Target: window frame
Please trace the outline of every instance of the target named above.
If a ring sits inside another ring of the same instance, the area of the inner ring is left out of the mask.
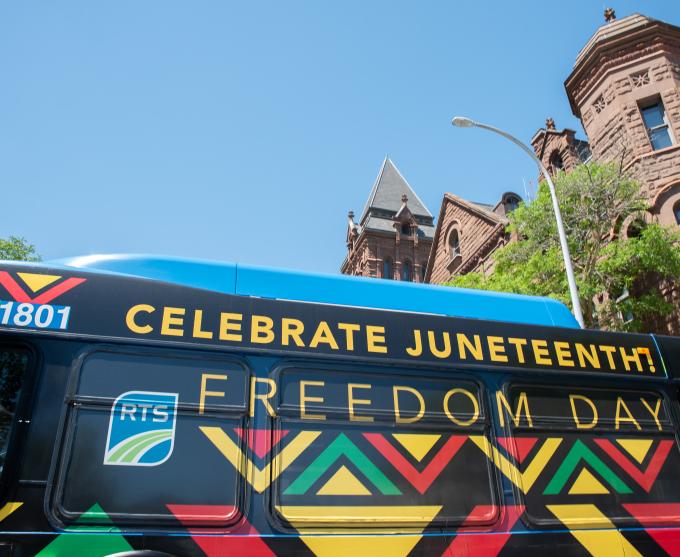
[[[55,442],[45,495],[46,516],[51,526],[69,532],[74,525],[63,521],[77,519],[80,513],[73,513],[64,508],[63,499],[67,478],[67,465],[72,455],[77,423],[76,404],[89,409],[99,406],[108,408],[106,412],[110,413],[111,408],[102,402],[105,398],[85,394],[78,400],[79,381],[88,358],[99,353],[133,356],[142,359],[164,359],[196,361],[222,362],[242,368],[245,374],[245,406],[242,414],[237,417],[245,434],[251,426],[251,420],[248,416],[251,378],[255,375],[245,359],[231,353],[219,353],[206,350],[186,350],[149,346],[94,344],[86,345],[73,357],[66,390],[62,402],[63,407]],[[171,515],[161,517],[152,514],[107,512],[119,525],[122,532],[144,532],[159,531],[170,533],[185,531],[182,526],[177,527],[177,518]],[[235,469],[236,489],[234,506],[237,512],[228,523],[198,524],[194,527],[213,533],[227,533],[238,527],[249,513],[252,485]],[[206,403],[204,417],[236,417],[237,409],[221,409]],[[176,417],[189,413],[197,416],[198,404],[177,402]],[[104,532],[110,530],[110,523],[94,522],[87,527],[94,532]],[[247,451],[247,434],[242,436],[240,448],[244,455]]]
[[[413,270],[413,266],[409,259],[402,261],[401,280],[407,282],[413,282],[414,275]]]
[[[27,361],[19,396],[7,446],[6,457],[0,476],[0,501],[5,501],[10,494],[11,488],[18,483],[18,473],[26,445],[36,392],[39,381],[39,371],[42,367],[42,356],[33,345],[22,340],[8,340],[0,342],[0,350],[13,350],[26,351]]]
[[[490,403],[490,392],[484,380],[473,373],[456,369],[450,370],[443,376],[434,369],[415,367],[409,368],[358,362],[350,363],[339,361],[316,361],[308,359],[281,359],[268,375],[279,385],[272,401],[276,417],[267,415],[268,424],[272,431],[284,429],[283,423],[303,423],[309,428],[321,429],[325,427],[352,423],[329,414],[324,421],[304,420],[293,416],[294,408],[283,403],[284,382],[283,377],[285,372],[322,373],[319,377],[325,377],[329,372],[354,378],[385,378],[397,381],[430,379],[434,381],[453,382],[458,381],[473,384],[477,391],[480,415],[483,419],[479,428],[488,439],[494,439],[494,420],[493,407]],[[503,517],[504,496],[500,471],[490,460],[484,457],[488,476],[489,494],[496,511],[493,519],[483,523],[465,525],[466,516],[458,525],[445,524],[436,518],[422,527],[415,527],[418,532],[437,531],[474,531],[493,527],[499,524]],[[288,526],[289,520],[276,508],[280,496],[272,481],[272,486],[266,493],[266,505],[269,521],[282,531],[297,533],[301,531],[318,533],[338,528],[337,524],[311,522],[304,525],[299,522],[294,527]],[[397,528],[409,533],[414,526],[393,523],[357,522],[340,526],[346,533],[390,533]],[[433,426],[420,423],[411,431],[432,430]],[[444,432],[443,422],[434,421],[430,424],[438,424]],[[460,430],[466,436],[465,429],[452,429],[453,433]],[[376,417],[375,423],[381,423]]]
[[[501,391],[511,406],[513,402],[511,390],[550,389],[556,391],[570,389],[616,393],[652,394],[660,398],[668,419],[668,423],[672,429],[675,450],[680,452],[680,444],[678,436],[678,420],[673,402],[667,391],[667,385],[663,383],[650,384],[642,379],[627,382],[622,385],[613,385],[611,381],[596,379],[584,385],[583,382],[578,382],[576,377],[563,379],[556,381],[529,381],[527,377],[516,376],[510,378],[499,386]],[[524,435],[531,431],[546,438],[558,434],[573,434],[581,430],[586,435],[592,434],[590,429],[566,429],[557,422],[547,425],[538,425],[530,429],[525,425],[514,426],[512,419],[506,419],[504,428],[499,425],[496,405],[492,404],[494,432],[494,437],[502,436],[514,440],[514,432]],[[557,518],[540,518],[533,515],[529,506],[526,494],[513,483],[512,490],[514,500],[525,508],[520,520],[528,527],[543,530],[566,526]],[[639,525],[635,518],[623,516],[613,517],[605,513],[608,519],[624,527],[634,527]],[[650,432],[646,435],[672,435],[669,431]],[[620,436],[632,435],[633,437],[641,435],[631,432],[621,432]],[[599,436],[611,435],[613,431],[601,430]],[[603,527],[596,525],[587,525],[586,530],[598,529]],[[531,398],[527,392],[527,397],[530,402]],[[654,527],[663,527],[662,524]]]
[[[659,95],[638,103],[638,109],[645,128],[648,140],[653,151],[657,151],[671,147],[676,144],[675,139],[672,132],[670,123],[665,105],[660,95]],[[650,127],[647,122],[644,110],[659,106],[661,110],[663,123]],[[669,140],[670,145],[663,147],[656,148],[651,134],[661,130],[665,130]]]
[[[393,260],[389,257],[387,257],[382,260],[381,278],[389,280],[394,280],[394,265]],[[385,270],[387,270],[390,272],[386,275]]]

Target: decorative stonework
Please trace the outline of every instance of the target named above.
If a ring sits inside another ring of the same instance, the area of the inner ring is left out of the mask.
[[[635,88],[639,88],[650,83],[649,70],[644,70],[644,71],[633,74],[630,77],[630,81],[634,89]]]
[[[597,114],[601,113],[606,107],[607,105],[605,101],[604,97],[601,93],[593,103],[593,108]]]

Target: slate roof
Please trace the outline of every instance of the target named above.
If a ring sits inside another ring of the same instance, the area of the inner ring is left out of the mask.
[[[387,156],[384,160],[377,178],[372,189],[365,207],[362,213],[361,221],[363,221],[370,209],[381,209],[396,213],[400,208],[402,204],[401,198],[404,193],[408,198],[408,206],[411,212],[415,216],[420,216],[432,218],[432,215],[390,159]]]
[[[371,191],[359,222],[361,229],[388,232],[394,232],[394,218],[403,206],[402,196],[407,195],[407,205],[409,210],[418,223],[418,236],[432,239],[435,231],[433,216],[391,160],[387,156],[383,161],[380,171]]]

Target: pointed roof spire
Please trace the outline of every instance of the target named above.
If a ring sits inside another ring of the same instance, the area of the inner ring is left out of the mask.
[[[409,208],[412,214],[419,216],[432,218],[432,215],[390,159],[385,157],[378,176],[370,193],[367,203],[362,213],[361,222],[365,219],[372,209],[380,209],[396,213],[404,202],[403,197],[412,200],[409,204]]]

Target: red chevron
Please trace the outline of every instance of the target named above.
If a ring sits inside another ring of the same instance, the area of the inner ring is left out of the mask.
[[[253,429],[249,429],[246,436],[242,428],[234,428],[234,430],[241,439],[247,437],[246,441],[251,450],[261,459],[268,455],[272,448],[276,447],[283,437],[289,433],[289,430]]]
[[[539,438],[531,437],[532,438],[519,437],[498,437],[497,441],[506,451],[510,455],[520,464],[532,450]]]
[[[39,304],[46,304],[57,297],[74,288],[85,281],[87,279],[71,277],[33,298],[29,296],[7,271],[0,271],[0,285],[1,283],[16,302],[25,302]]]
[[[454,456],[466,440],[468,436],[451,436],[440,450],[436,454],[422,472],[418,472],[387,440],[381,433],[363,433],[364,437],[407,479],[419,493],[424,494],[430,486]]]
[[[680,557],[680,531],[676,528],[671,529],[655,528],[661,525],[667,526],[672,525],[676,526],[680,524],[680,503],[673,503],[625,504],[622,505],[638,522],[644,526],[647,534],[654,539],[656,543],[672,557]]]
[[[235,506],[209,505],[176,505],[168,504],[167,507],[188,530],[193,540],[208,557],[223,557],[227,555],[239,555],[257,557],[275,557],[275,555],[262,539],[257,531],[251,524],[244,520],[243,524],[235,531],[231,531],[230,535],[220,536],[200,528],[191,528],[195,524],[199,523],[205,526],[211,522],[218,521],[224,521],[226,517],[235,515],[238,511]]]
[[[645,471],[641,472],[632,462],[607,439],[594,439],[595,443],[605,452],[642,487],[645,491],[649,493],[665,462],[673,445],[674,441],[670,440],[661,440]]]
[[[524,507],[520,505],[516,506],[506,506],[501,508],[502,514],[502,523],[491,533],[472,533],[482,531],[478,529],[468,529],[467,526],[477,524],[482,517],[494,516],[495,507],[487,505],[478,505],[473,508],[451,543],[441,557],[495,557],[500,553],[512,534],[511,531],[524,511]]]

